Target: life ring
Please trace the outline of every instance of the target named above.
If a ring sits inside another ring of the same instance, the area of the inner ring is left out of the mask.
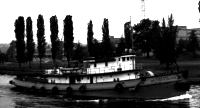
[[[115,86],[115,90],[119,92],[122,92],[124,89],[123,85],[121,83],[117,83]]]
[[[40,87],[41,93],[45,93],[46,91],[45,87],[41,87],[41,89]]]
[[[82,85],[79,87],[79,91],[82,93],[86,92],[86,85]]]
[[[71,87],[67,87],[66,92],[67,95],[71,95],[73,93],[73,89]]]
[[[57,91],[59,91],[57,87],[56,86],[52,88],[52,93],[55,94],[59,92]]]

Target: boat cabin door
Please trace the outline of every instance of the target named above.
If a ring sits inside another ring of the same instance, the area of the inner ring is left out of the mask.
[[[90,76],[90,82],[92,85],[93,81],[93,76]]]
[[[69,79],[70,77],[69,82],[71,84],[75,84],[75,76],[70,76]]]

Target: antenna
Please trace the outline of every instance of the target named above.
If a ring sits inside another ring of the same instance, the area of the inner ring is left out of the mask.
[[[141,0],[141,18],[144,19],[145,19],[145,0]]]

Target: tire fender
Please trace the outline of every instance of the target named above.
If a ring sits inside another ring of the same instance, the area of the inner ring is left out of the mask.
[[[73,92],[73,91],[72,87],[68,86],[70,87],[67,87],[66,92],[67,95],[71,95]]]
[[[115,86],[115,90],[119,92],[122,92],[124,89],[123,85],[121,83],[117,83]]]
[[[54,94],[58,93],[59,90],[58,89],[55,85],[52,89],[52,93]]]
[[[42,93],[45,93],[46,91],[45,87],[41,87],[40,89]]]
[[[79,91],[82,93],[86,92],[86,85],[82,85],[79,87]]]

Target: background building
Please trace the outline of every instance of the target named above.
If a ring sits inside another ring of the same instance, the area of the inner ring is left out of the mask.
[[[187,29],[187,26],[178,26],[178,32],[177,37],[177,41],[182,38],[184,40],[188,39],[192,30],[195,30],[196,32],[197,37],[200,39],[200,28],[197,28]]]
[[[120,38],[116,38],[113,36],[111,36],[109,37],[111,42],[116,46],[114,47],[118,47],[118,45],[120,42]]]

